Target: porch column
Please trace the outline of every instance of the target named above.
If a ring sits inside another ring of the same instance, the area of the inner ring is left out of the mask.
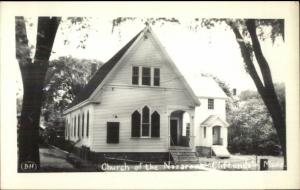
[[[190,130],[190,144],[193,152],[195,149],[195,145],[194,147],[195,143],[195,137],[194,122],[194,115],[191,115],[190,118],[191,118],[190,121],[190,127],[191,125]]]

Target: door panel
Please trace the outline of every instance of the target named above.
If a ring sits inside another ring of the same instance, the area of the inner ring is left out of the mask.
[[[171,146],[175,146],[179,143],[176,141],[178,141],[177,137],[178,133],[178,124],[177,120],[171,120],[170,125],[171,140],[170,144],[171,142]]]
[[[217,126],[213,127],[213,145],[219,145],[220,143],[220,126]]]

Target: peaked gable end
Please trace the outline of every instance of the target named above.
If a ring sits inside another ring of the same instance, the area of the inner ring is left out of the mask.
[[[90,97],[91,95],[102,82],[108,74],[123,56],[127,51],[130,47],[135,41],[141,33],[143,31],[141,31],[121,49],[108,61],[103,65],[100,67],[98,71],[94,74],[92,78],[88,83],[80,92],[75,98],[68,108],[68,109],[84,101]]]
[[[74,100],[71,104],[68,109],[69,109],[93,97],[104,83],[109,83],[114,79],[110,80],[115,76],[117,76],[115,70],[123,70],[118,68],[124,66],[123,60],[125,57],[129,57],[136,53],[136,50],[142,50],[138,47],[144,45],[142,44],[150,42],[147,40],[151,40],[152,48],[155,47],[158,53],[153,57],[145,56],[147,53],[147,49],[143,49],[144,57],[139,51],[138,55],[141,55],[140,59],[144,61],[136,64],[142,66],[146,59],[152,63],[148,65],[153,66],[151,64],[155,64],[159,67],[168,67],[172,70],[174,75],[171,79],[163,80],[160,82],[165,83],[169,86],[168,82],[171,83],[175,81],[175,80],[180,82],[180,85],[177,81],[177,86],[182,86],[196,106],[200,104],[198,99],[173,62],[158,39],[153,32],[150,27],[146,27],[145,29],[140,32],[129,42],[116,54],[97,71],[89,82]],[[126,67],[130,69],[126,73],[126,78],[130,80],[131,79],[131,67]],[[155,58],[160,59],[159,63],[155,63],[151,60],[155,60]],[[168,72],[164,75],[167,76]],[[105,81],[109,78],[108,82]],[[164,74],[162,71],[161,75]],[[133,46],[138,46],[134,48]]]

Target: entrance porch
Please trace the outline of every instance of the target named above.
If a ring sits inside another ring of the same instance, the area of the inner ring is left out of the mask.
[[[192,147],[192,137],[193,125],[192,118],[188,112],[181,110],[178,110],[171,112],[170,116],[169,127],[170,146],[173,147]]]

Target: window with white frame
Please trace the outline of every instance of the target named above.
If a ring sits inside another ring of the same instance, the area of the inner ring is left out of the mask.
[[[213,110],[214,108],[214,99],[208,99],[208,109]]]
[[[139,85],[139,67],[135,66],[133,66],[132,69],[132,84],[135,85]]]
[[[150,87],[151,83],[151,68],[149,67],[142,67],[142,85],[149,85]]]
[[[186,136],[190,136],[190,123],[186,123]]]
[[[142,110],[142,114],[138,111],[137,110],[132,113],[131,118],[131,136],[134,137],[159,137],[160,135],[160,116],[158,112],[156,111],[155,111],[151,114],[150,114],[150,110],[148,106],[144,106]]]
[[[160,68],[147,67],[137,66],[132,66],[132,84],[135,85],[155,86],[160,86]]]
[[[160,69],[158,68],[154,68],[154,78],[153,85],[156,86],[160,86]]]
[[[145,106],[142,111],[142,129],[141,136],[144,137],[149,137],[150,135],[150,111],[148,107],[146,106]]]

